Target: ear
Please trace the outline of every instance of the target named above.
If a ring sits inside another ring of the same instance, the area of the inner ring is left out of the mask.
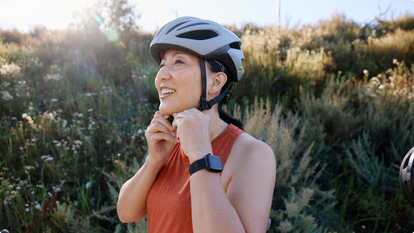
[[[226,74],[222,72],[217,72],[219,73],[214,73],[213,72],[211,81],[209,83],[208,94],[215,96],[218,96],[220,93],[221,89],[225,84],[227,81],[227,76]]]

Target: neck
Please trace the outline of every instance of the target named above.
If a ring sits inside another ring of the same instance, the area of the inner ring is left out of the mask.
[[[203,113],[209,115],[210,117],[210,140],[213,141],[218,135],[222,133],[225,128],[226,128],[228,124],[222,120],[219,116],[218,109],[218,107],[213,107],[213,108],[208,110],[204,110]]]

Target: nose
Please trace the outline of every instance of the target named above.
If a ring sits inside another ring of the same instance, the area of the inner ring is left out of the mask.
[[[171,75],[168,68],[166,67],[168,66],[163,66],[158,72],[156,77],[159,81],[163,81],[171,78]]]

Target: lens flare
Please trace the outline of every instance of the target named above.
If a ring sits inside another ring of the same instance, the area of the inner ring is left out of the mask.
[[[109,40],[114,41],[118,41],[119,37],[117,32],[113,29],[111,28],[107,28],[106,30],[106,34]]]
[[[95,15],[94,18],[98,23],[101,23],[102,22],[101,19],[98,15]]]

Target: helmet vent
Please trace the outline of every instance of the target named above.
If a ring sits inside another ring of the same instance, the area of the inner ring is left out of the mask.
[[[240,42],[234,42],[228,45],[231,47],[231,48],[241,50]]]
[[[166,33],[166,36],[168,34],[173,30],[183,24],[187,23],[189,21],[184,21],[186,22],[182,22],[176,25],[169,29]]]
[[[154,38],[158,36],[161,32],[162,30],[163,32],[163,28],[164,29],[166,25],[164,25],[157,33]]]
[[[189,27],[201,25],[208,25],[208,23],[202,22],[198,22],[200,23],[196,23],[188,25],[178,29],[177,31],[179,31]]]
[[[197,40],[205,40],[216,37],[219,35],[215,32],[210,30],[197,30],[195,31],[194,31],[183,33],[179,35],[176,36],[180,38],[181,38]]]

